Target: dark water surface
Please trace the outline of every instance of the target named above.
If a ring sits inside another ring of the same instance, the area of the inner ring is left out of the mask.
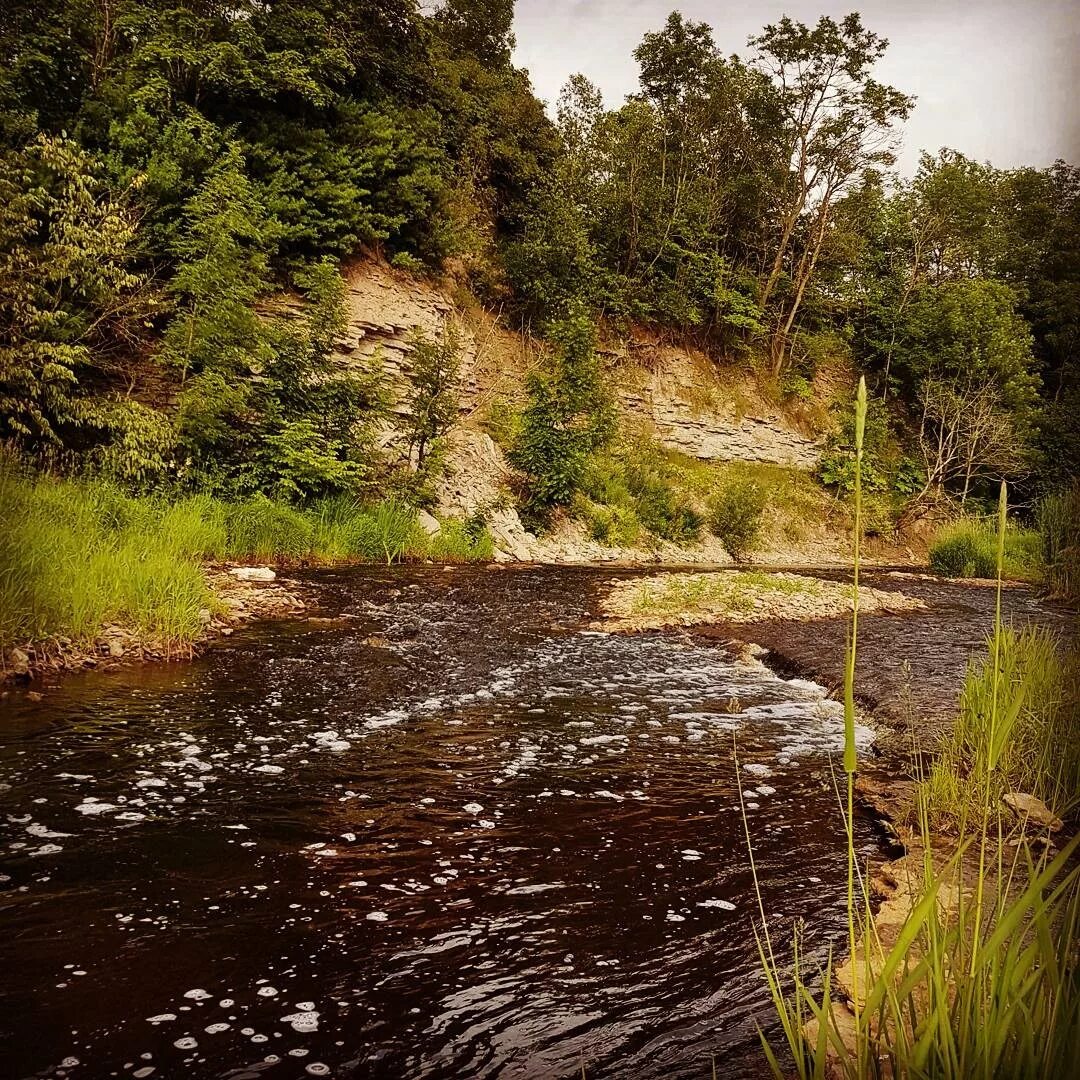
[[[840,708],[812,683],[786,680],[678,634],[619,637],[581,631],[593,587],[612,571],[427,568],[327,572],[311,578],[324,613],[340,621],[277,623],[240,633],[195,663],[73,677],[36,705],[14,694],[0,706],[0,842],[4,857],[0,885],[0,1077],[572,1077],[688,1077],[740,1077],[764,1074],[754,1026],[772,1022],[751,928],[756,910],[738,798],[732,740],[737,739],[750,827],[775,941],[788,942],[795,920],[806,919],[806,954],[820,957],[844,936],[844,855],[829,762],[843,738]],[[868,826],[860,825],[860,845],[874,847]]]

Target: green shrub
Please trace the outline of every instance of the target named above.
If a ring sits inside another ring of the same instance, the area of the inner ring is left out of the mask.
[[[699,536],[703,519],[682,490],[679,473],[665,455],[645,441],[621,445],[614,452],[593,456],[583,477],[582,490],[587,500],[579,504],[593,536],[603,542],[624,545],[636,543],[643,529],[655,537],[677,543],[693,543]]]
[[[996,562],[997,540],[993,524],[983,519],[963,518],[948,525],[938,532],[931,545],[930,554],[930,568],[944,576],[991,579],[996,576]],[[1041,574],[1042,561],[1041,552],[1042,541],[1037,533],[1010,525],[1005,534],[1004,576],[1016,580],[1037,580]]]
[[[440,530],[430,541],[429,556],[437,562],[456,563],[491,561],[494,556],[494,543],[482,516],[475,515],[462,521],[448,520],[442,522]]]
[[[722,542],[729,553],[737,559],[742,558],[752,550],[760,537],[767,498],[764,489],[752,481],[743,479],[732,479],[725,484],[710,502],[708,520],[709,528]]]

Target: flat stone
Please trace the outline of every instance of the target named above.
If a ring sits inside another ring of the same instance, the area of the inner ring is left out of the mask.
[[[241,581],[272,581],[276,579],[276,573],[268,567],[234,567],[229,569],[229,574]]]
[[[1062,820],[1052,813],[1043,801],[1030,794],[1015,792],[1011,792],[1003,795],[1002,800],[1022,822],[1029,822],[1034,825],[1046,828],[1053,833],[1059,831],[1063,826]]]

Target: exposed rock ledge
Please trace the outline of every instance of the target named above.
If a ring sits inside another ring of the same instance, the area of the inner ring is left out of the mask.
[[[655,426],[657,439],[663,446],[702,460],[741,461],[814,469],[821,453],[818,442],[792,430],[776,416],[749,416],[726,418],[713,414],[696,413],[688,402],[675,399],[647,399],[637,394],[625,394],[622,399],[630,412],[644,416]]]

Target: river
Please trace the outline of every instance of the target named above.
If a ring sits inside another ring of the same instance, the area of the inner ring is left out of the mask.
[[[757,909],[739,800],[739,781],[773,939],[787,952],[794,926],[803,925],[807,960],[819,960],[844,937],[845,849],[833,781],[842,739],[842,710],[812,681],[788,680],[683,633],[612,636],[585,629],[598,586],[612,570],[396,567],[305,575],[320,618],[251,626],[191,662],[71,676],[37,704],[16,691],[0,704],[0,822],[1,830],[0,1075],[15,1077],[497,1077],[709,1077],[759,1077],[766,1071],[755,1027],[776,1031],[754,939]],[[862,854],[878,850],[869,823],[857,823]]]

